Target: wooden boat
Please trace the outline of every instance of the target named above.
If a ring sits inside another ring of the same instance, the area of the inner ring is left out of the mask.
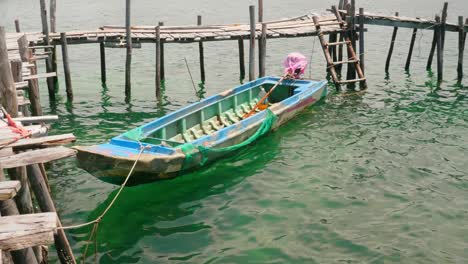
[[[262,87],[266,93],[281,79],[276,77],[264,77],[202,100],[113,138],[107,143],[91,146],[74,146],[78,151],[77,155],[80,166],[95,176],[105,181],[117,184],[123,182],[136,160],[140,156],[131,177],[130,184],[135,184],[178,176],[182,173],[202,166],[209,162],[226,155],[252,142],[269,131],[275,129],[296,115],[300,111],[318,101],[327,94],[327,81],[297,80],[291,79],[283,80],[277,88],[272,91],[268,98],[269,105],[267,109],[257,111],[249,117],[244,116],[259,102]],[[146,148],[139,156],[142,147]]]

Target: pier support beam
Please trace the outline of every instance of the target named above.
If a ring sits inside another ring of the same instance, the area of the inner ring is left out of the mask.
[[[267,25],[266,23],[262,23],[262,31],[261,35],[259,39],[259,77],[264,77],[265,75],[265,67],[266,51],[266,47],[267,29]]]
[[[0,65],[3,65],[0,68],[0,103],[4,106],[6,110],[11,116],[16,117],[18,113],[18,106],[16,89],[10,67],[10,63],[8,57],[8,53],[6,43],[6,36],[4,27],[0,27]]]
[[[66,92],[68,100],[73,100],[73,91],[72,86],[70,69],[69,64],[68,51],[66,33],[62,32],[61,34],[60,32],[61,40],[62,54],[64,70],[65,79],[66,87]]]
[[[42,116],[42,107],[40,101],[39,84],[37,79],[29,79],[28,82],[28,91],[32,115],[35,116]],[[33,55],[32,51],[29,47],[29,43],[25,34],[22,37],[18,39],[18,44],[20,56],[23,62],[28,62],[33,65],[30,69],[30,75],[37,75],[37,66],[36,61],[32,59]]]
[[[239,60],[240,78],[241,83],[245,78],[245,66],[244,49],[244,41],[242,37],[238,40],[239,59]]]
[[[388,53],[385,66],[385,73],[387,73],[388,75],[390,63],[392,54],[393,53],[394,45],[398,29],[398,27],[394,27],[393,34],[392,32],[392,37]],[[396,11],[395,16],[399,16],[399,13],[397,12]]]
[[[418,29],[416,28],[414,28],[412,32],[411,40],[409,48],[409,50],[405,66],[405,71],[409,71],[410,67],[411,59],[414,47],[415,42]]]
[[[155,29],[156,41],[156,45],[155,43],[156,48],[155,57],[156,70],[155,79],[156,93],[156,97],[158,100],[161,99],[161,47],[160,30],[160,26],[158,25]]]
[[[364,30],[364,8],[359,8],[359,52],[360,66],[363,73],[364,75],[365,71],[365,57]]]
[[[442,39],[441,28],[440,22],[441,22],[440,18],[437,14],[435,19],[437,24],[435,31],[436,30],[437,51],[437,79],[439,83],[443,80],[443,47],[442,43],[443,43]]]
[[[466,38],[465,40],[466,34],[464,31],[463,16],[459,16],[458,19],[459,33],[458,44],[458,48],[459,56],[458,54],[457,73],[457,81],[460,83],[462,81],[463,75],[463,61],[464,49]]]
[[[160,72],[161,80],[165,80],[165,63],[164,46],[164,42],[162,39],[160,42]],[[160,22],[157,24],[161,27],[165,26],[164,25],[164,22]]]
[[[126,55],[125,76],[125,94],[127,102],[130,98],[131,94],[131,69],[132,51],[132,47],[131,26],[131,2],[130,0],[126,0],[126,20],[125,18],[126,24]]]
[[[44,179],[45,178],[42,174],[41,170],[38,164],[27,165],[27,173],[31,186],[36,198],[40,208],[42,212],[56,212],[56,209],[50,194],[48,190],[47,184]],[[59,227],[62,227],[60,220],[56,220],[58,221],[57,225],[58,227],[57,232],[54,236],[57,253],[61,263],[65,263],[76,264],[76,262],[72,251],[64,230]]]
[[[198,44],[199,46],[199,57],[200,71],[201,81],[204,85],[205,81],[205,75],[204,56],[204,51],[203,42],[201,41],[200,40]],[[201,15],[198,15],[197,18],[197,26],[201,26],[202,24],[202,19]]]
[[[102,84],[106,84],[106,59],[105,50],[105,46],[103,41],[102,41],[99,43],[100,47],[100,56],[101,80]]]
[[[44,45],[49,46],[50,46],[49,29],[47,21],[47,13],[45,0],[40,0],[41,17],[42,27],[42,31],[45,37],[44,38]],[[50,100],[54,101],[55,99],[56,84],[55,79],[54,77],[48,77],[47,79],[47,83],[49,95]],[[52,58],[53,57],[49,55],[45,62],[46,62],[46,72],[49,73],[54,72],[54,68]]]
[[[251,5],[250,7],[249,5],[250,25],[250,37],[249,58],[249,81],[250,81],[254,80],[256,75],[255,72],[255,47],[256,29],[255,10],[255,6]]]
[[[20,30],[20,26],[19,19],[15,19],[14,21],[15,27],[16,32],[18,33],[22,32]]]

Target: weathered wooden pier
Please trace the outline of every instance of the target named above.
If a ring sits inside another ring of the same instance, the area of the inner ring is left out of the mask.
[[[155,97],[161,100],[161,83],[165,78],[164,45],[180,43],[198,43],[201,83],[210,77],[205,72],[204,42],[217,41],[237,41],[239,58],[238,64],[241,81],[246,77],[244,41],[248,41],[248,74],[249,80],[264,76],[266,71],[265,61],[268,40],[278,38],[318,37],[327,63],[326,71],[330,74],[331,80],[339,91],[366,89],[368,85],[365,75],[365,35],[368,30],[365,26],[372,25],[393,27],[386,63],[381,67],[385,72],[389,72],[398,28],[413,28],[408,54],[403,68],[409,72],[417,32],[424,30],[434,32],[426,68],[431,70],[436,55],[438,82],[443,81],[445,37],[447,33],[458,34],[457,78],[460,83],[463,78],[463,59],[468,27],[468,20],[458,16],[457,23],[448,23],[448,2],[433,19],[414,18],[398,15],[381,15],[369,13],[362,8],[357,9],[355,1],[340,0],[338,4],[320,15],[309,14],[276,21],[263,21],[263,1],[259,0],[257,12],[255,6],[249,6],[249,24],[203,25],[201,16],[197,16],[196,24],[185,26],[168,26],[161,22],[156,25],[137,26],[131,23],[131,0],[126,0],[126,17],[125,26],[105,25],[94,30],[82,31],[56,32],[56,0],[50,0],[49,23],[45,0],[40,0],[41,32],[21,32],[20,20],[14,20],[16,32],[7,33],[0,25],[0,101],[5,110],[0,115],[0,213],[0,263],[44,263],[45,245],[55,243],[60,261],[64,263],[75,263],[74,257],[59,219],[49,189],[44,163],[74,155],[74,151],[60,145],[72,142],[76,139],[72,134],[47,136],[49,128],[47,124],[57,120],[58,116],[44,116],[40,100],[38,78],[46,78],[50,100],[54,100],[58,87],[56,50],[59,45],[62,51],[63,73],[68,101],[73,101],[72,66],[68,58],[68,45],[99,44],[102,83],[107,83],[106,50],[110,48],[126,48],[125,93],[128,100],[131,95],[131,64],[133,48],[141,48],[143,44],[155,44]],[[45,63],[46,74],[38,74],[37,65],[42,59]],[[41,211],[35,210],[31,204],[34,199]],[[12,119],[7,118],[6,113],[11,115]],[[346,74],[342,73],[345,64]]]

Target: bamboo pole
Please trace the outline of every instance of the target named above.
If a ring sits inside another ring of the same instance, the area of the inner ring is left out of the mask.
[[[65,79],[66,87],[66,91],[67,97],[69,100],[73,100],[73,91],[72,87],[71,74],[69,64],[68,52],[67,41],[66,32],[61,32],[63,33],[60,33],[61,40],[62,54],[64,70]]]
[[[199,41],[199,58],[200,70],[201,82],[204,83],[205,83],[205,75],[204,56],[204,51],[203,42],[201,41]],[[200,26],[202,25],[202,17],[203,16],[199,15],[197,17],[197,25]]]
[[[441,25],[437,25],[436,28],[437,51],[437,79],[439,83],[443,80],[443,57],[442,42]],[[436,15],[436,23],[439,24],[440,24],[441,20],[440,21],[440,16]]]
[[[364,8],[359,8],[359,56],[361,69],[364,75],[365,72],[365,56],[364,29]]]
[[[10,63],[8,57],[8,52],[6,44],[6,40],[5,31],[4,27],[0,27],[0,65],[3,65],[0,68],[0,102],[5,108],[8,113],[14,117],[18,116],[18,106],[16,89],[10,67]]]
[[[160,72],[161,80],[165,80],[165,61],[164,42],[162,39],[160,42],[160,62]],[[161,27],[164,26],[164,22],[160,22],[157,24]]]
[[[240,75],[240,79],[241,81],[245,79],[245,67],[244,50],[244,41],[242,37],[238,40],[239,59]]]
[[[20,29],[19,19],[15,19],[14,21],[15,27],[16,32],[19,33],[21,32]]]
[[[126,16],[125,20],[126,26],[126,55],[125,76],[125,92],[126,100],[129,100],[131,95],[131,69],[132,51],[132,47],[131,26],[131,0],[126,0]]]
[[[99,44],[100,48],[100,56],[101,80],[102,84],[105,84],[106,82],[106,59],[105,50],[105,46],[103,41],[102,40]]]
[[[412,32],[411,42],[410,43],[409,50],[405,66],[405,71],[409,71],[411,60],[412,55],[416,38],[417,33],[418,29],[416,28],[414,28]]]
[[[259,61],[259,77],[264,77],[265,75],[265,67],[266,51],[266,47],[267,29],[267,25],[266,23],[262,23],[262,32],[259,41],[259,52],[260,56]]]
[[[398,27],[394,27],[394,30],[393,30],[391,42],[387,57],[385,67],[385,72],[388,73],[389,71],[390,62],[394,47],[394,45],[398,29]],[[399,13],[397,12],[396,11],[395,16],[399,16]]]
[[[155,43],[156,49],[155,55],[156,71],[155,77],[156,93],[156,97],[158,100],[161,99],[161,49],[160,30],[160,26],[158,25],[155,29],[156,41],[155,39],[156,45]]]
[[[256,33],[255,12],[255,6],[251,5],[250,7],[249,5],[250,25],[250,38],[249,59],[249,81],[251,81],[255,79],[255,43]]]
[[[37,200],[37,202],[42,212],[57,212],[54,204],[50,194],[48,191],[47,185],[42,174],[38,164],[27,165],[27,174],[33,191]],[[57,232],[54,236],[55,240],[55,245],[59,259],[60,259],[61,263],[68,263],[75,264],[76,262],[72,250],[65,234],[64,230],[60,228],[62,226],[60,221],[58,218],[57,223]]]
[[[458,18],[459,34],[458,44],[458,48],[459,56],[458,54],[457,73],[457,81],[461,83],[463,76],[463,60],[465,41],[465,37],[463,20],[463,16],[459,16]]]
[[[50,46],[49,29],[47,21],[47,13],[45,0],[40,0],[41,17],[42,27],[42,32],[44,35],[44,45],[49,46]],[[55,83],[54,77],[48,77],[47,80],[48,91],[50,100],[55,101],[56,81]],[[45,62],[46,66],[46,72],[49,73],[54,72],[54,68],[53,64],[52,57],[49,55]]]

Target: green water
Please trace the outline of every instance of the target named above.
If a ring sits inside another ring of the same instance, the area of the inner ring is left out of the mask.
[[[98,234],[99,263],[466,263],[468,259],[467,145],[468,139],[468,75],[462,85],[456,85],[457,35],[447,34],[445,58],[445,80],[439,87],[432,75],[424,70],[432,35],[428,30],[418,33],[411,70],[406,74],[403,69],[411,35],[411,29],[399,29],[389,77],[382,72],[392,28],[370,26],[366,38],[366,72],[370,89],[362,95],[341,95],[333,93],[325,100],[302,113],[283,127],[235,155],[194,173],[176,179],[127,188],[102,222]],[[60,115],[60,121],[53,125],[52,134],[73,132],[82,146],[103,142],[118,134],[197,100],[182,58],[187,57],[193,76],[198,79],[198,48],[196,44],[166,45],[166,86],[163,103],[159,105],[154,98],[154,45],[145,45],[139,50],[134,50],[132,100],[127,104],[124,99],[124,50],[107,50],[109,82],[106,89],[100,85],[98,45],[69,46],[75,99],[72,104],[66,103],[63,77],[60,69],[59,102],[49,104],[45,83],[41,83],[41,98],[47,113]],[[76,161],[72,158],[49,164],[48,171],[54,198],[65,226],[95,219],[115,195],[116,186],[101,182],[76,166]],[[247,22],[249,1],[182,1],[160,2],[147,0],[134,3],[135,22],[141,24],[150,24],[162,19],[169,25],[194,23],[197,14],[203,14],[205,23]],[[123,5],[108,1],[66,1],[59,2],[58,30],[93,28],[103,24],[122,24]],[[237,42],[205,43],[207,82],[200,94],[210,95],[238,85]],[[288,52],[299,51],[312,58],[311,78],[325,78],[325,63],[318,42],[311,38],[268,40],[267,74],[281,75],[280,62]],[[426,17],[430,17],[442,7],[441,1],[358,1],[366,10]],[[14,17],[18,16],[26,30],[39,30],[39,14],[37,1],[1,1],[0,6],[0,22],[12,30]],[[295,0],[286,2],[275,0],[265,4],[266,20],[298,15],[308,10],[322,11],[335,2]],[[76,256],[80,258],[90,230],[85,228],[68,233]],[[454,0],[449,4],[449,20],[454,22],[457,15],[466,15],[468,8],[465,0]],[[87,256],[89,263],[93,261],[92,246]]]

